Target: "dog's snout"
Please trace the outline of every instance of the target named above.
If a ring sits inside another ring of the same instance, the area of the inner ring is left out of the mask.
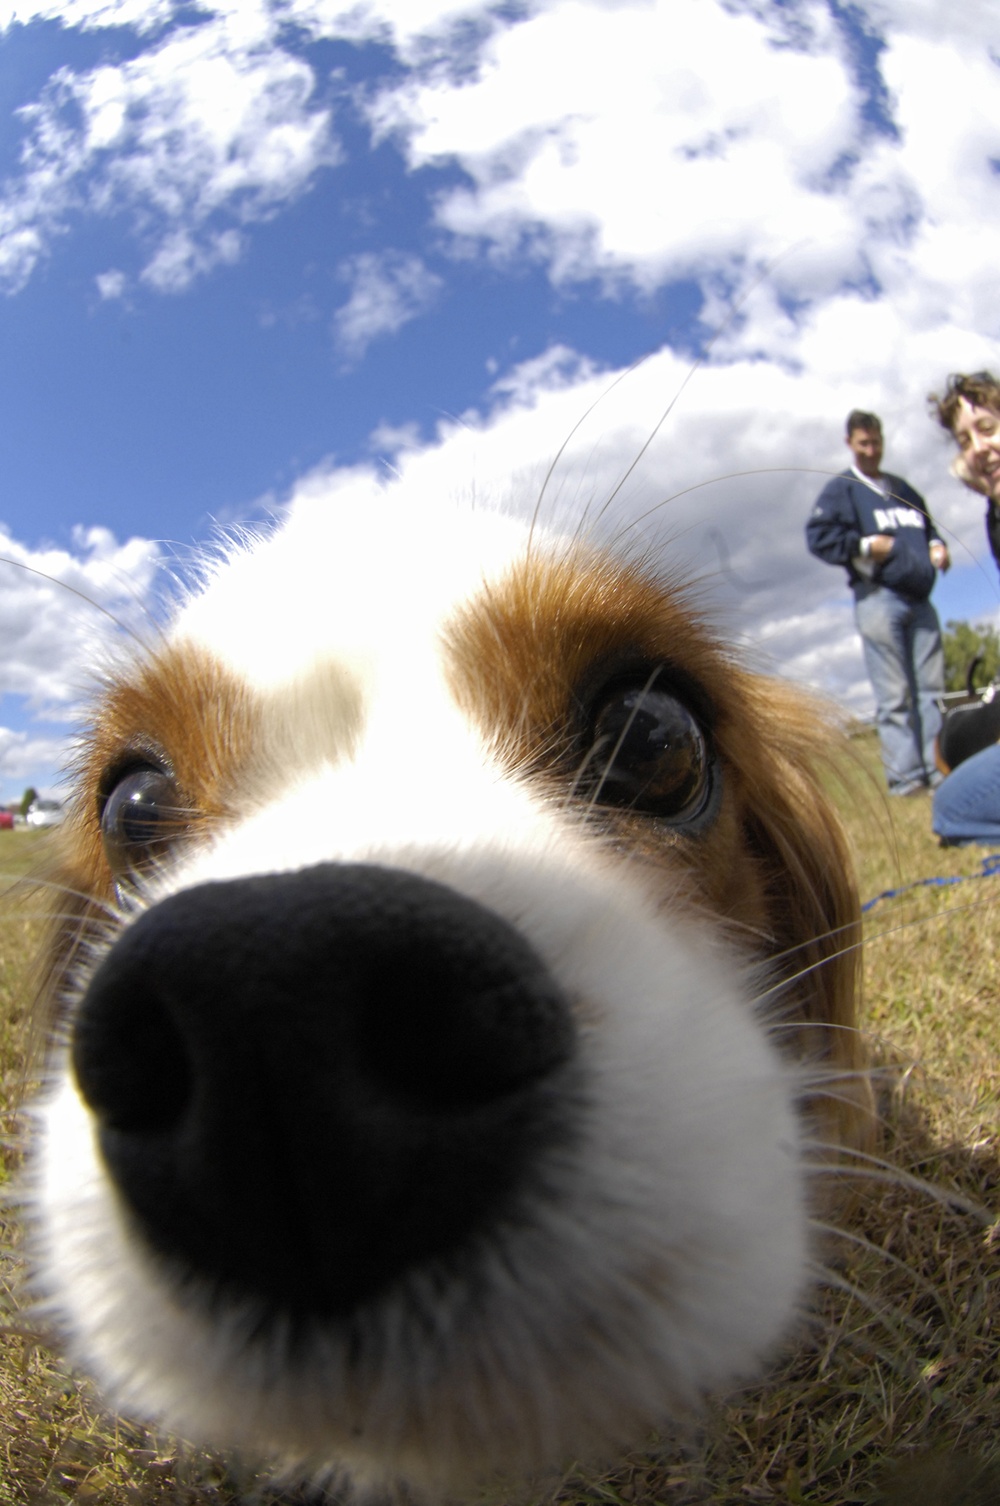
[[[480,1232],[505,1220],[537,1184],[546,1149],[572,1132],[574,1025],[569,1005],[538,956],[513,926],[482,905],[436,882],[392,868],[325,863],[300,872],[202,884],[166,898],[128,926],[96,971],[73,1025],[73,1061],[80,1089],[97,1118],[103,1159],[152,1246],[185,1273],[293,1313],[337,1316],[350,1312],[409,1271],[451,1257]]]

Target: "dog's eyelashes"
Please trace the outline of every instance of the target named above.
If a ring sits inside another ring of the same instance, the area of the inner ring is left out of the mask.
[[[174,778],[163,769],[147,763],[127,769],[117,780],[105,798],[100,815],[101,833],[107,859],[115,879],[121,881],[139,873],[164,854],[166,850],[185,830],[188,823],[183,801]]]
[[[714,806],[713,797],[716,781],[715,765],[709,737],[686,703],[670,690],[652,685],[653,676],[615,681],[604,688],[591,710],[590,797],[595,804],[638,810],[676,824],[689,825],[709,816]]]

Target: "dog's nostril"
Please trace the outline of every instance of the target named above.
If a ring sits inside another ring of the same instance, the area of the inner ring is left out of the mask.
[[[190,1102],[194,1083],[193,1067],[184,1037],[163,1001],[158,997],[156,981],[151,979],[142,999],[137,1001],[133,987],[106,988],[101,1009],[82,1012],[74,1034],[73,1051],[74,1069],[83,1094],[104,1125],[129,1134],[156,1134],[176,1128]]]
[[[72,1054],[80,1089],[97,1117],[102,1156],[154,1247],[191,1270],[297,1312],[343,1314],[417,1264],[449,1254],[488,1222],[507,1216],[536,1181],[544,1150],[571,1134],[576,1096],[564,1071],[574,1060],[575,1030],[570,1007],[542,962],[515,928],[476,902],[424,877],[374,866],[323,864],[301,872],[212,883],[179,892],[151,908],[126,929],[92,978],[76,1019]],[[279,1246],[260,1240],[261,1201],[283,1230]]]

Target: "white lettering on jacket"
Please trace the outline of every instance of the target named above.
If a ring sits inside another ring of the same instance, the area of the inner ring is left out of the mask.
[[[874,508],[874,515],[879,531],[886,533],[898,528],[907,527],[925,528],[926,517],[916,508],[901,506],[886,508]]]

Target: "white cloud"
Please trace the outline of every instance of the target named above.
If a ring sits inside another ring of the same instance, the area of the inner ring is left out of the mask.
[[[285,0],[280,11],[313,36],[338,36],[358,42],[376,41],[392,46],[406,66],[420,66],[430,61],[448,59],[453,68],[458,58],[474,57],[478,46],[495,30],[503,29],[509,22],[496,0],[421,0],[333,0]],[[533,0],[532,8],[537,8],[538,0]]]
[[[25,695],[36,709],[72,705],[89,681],[88,666],[118,621],[133,631],[142,632],[142,620],[136,620],[136,605],[149,593],[158,549],[150,541],[136,538],[119,545],[107,530],[92,528],[74,537],[75,552],[52,546],[32,550],[11,537],[5,528],[0,530],[0,693]]]
[[[443,68],[417,74],[385,89],[371,108],[377,129],[397,131],[414,166],[455,157],[471,177],[471,186],[450,192],[437,207],[440,224],[458,237],[479,237],[507,256],[530,245],[559,280],[618,274],[646,287],[705,269],[766,262],[807,236],[825,246],[826,281],[862,274],[848,196],[830,191],[829,174],[862,140],[861,100],[845,69],[840,40],[824,7],[799,7],[810,28],[808,50],[778,44],[772,23],[700,0],[604,5],[588,0],[551,0],[528,20],[492,33],[476,76],[456,79]]]
[[[347,5],[331,0],[222,0],[169,27],[172,10],[159,0],[69,0],[69,4],[19,7],[18,17],[59,16],[65,26],[131,25],[152,38],[138,57],[78,74],[64,68],[23,116],[28,129],[23,166],[0,206],[0,278],[16,289],[76,211],[127,212],[151,248],[145,276],[157,288],[172,291],[243,250],[242,228],[306,191],[319,168],[339,160],[329,111],[315,101],[313,68],[290,50],[286,22],[307,38],[376,39],[395,47],[403,69],[367,103],[375,130],[392,133],[411,165],[458,163],[469,179],[436,204],[437,225],[459,244],[470,241],[500,258],[528,254],[544,261],[556,282],[603,278],[650,289],[676,277],[694,277],[705,290],[780,260],[772,278],[778,290],[809,301],[875,275],[893,295],[918,270],[920,284],[908,313],[918,317],[949,297],[948,269],[969,268],[978,286],[996,261],[1000,231],[965,232],[997,193],[999,70],[990,53],[993,8],[871,2],[866,24],[883,30],[882,68],[892,129],[879,133],[865,114],[869,100],[850,63],[845,32],[819,0],[784,5],[715,0],[540,0],[513,19],[488,6],[389,0]],[[984,297],[970,288],[959,295],[988,318]]]
[[[442,280],[430,271],[417,256],[388,250],[380,253],[362,253],[345,261],[339,269],[340,277],[351,286],[350,297],[334,315],[334,331],[339,348],[349,359],[358,359],[374,339],[394,333],[429,309],[442,286]]]
[[[470,181],[439,199],[437,221],[448,234],[502,259],[529,255],[544,263],[557,283],[598,278],[648,289],[677,278],[694,278],[706,294],[709,323],[723,306],[714,297],[764,267],[775,293],[808,305],[838,295],[845,283],[881,290],[906,330],[947,319],[996,336],[995,268],[999,259],[1000,80],[992,5],[963,6],[960,16],[939,5],[872,4],[866,24],[883,28],[880,64],[886,88],[872,95],[850,64],[846,37],[824,5],[725,5],[696,0],[620,0],[543,0],[525,21],[485,31],[474,67],[450,68],[445,46],[382,90],[369,107],[375,130],[394,135],[413,167],[457,161]],[[872,107],[888,113],[880,128],[872,123]]]
[[[0,527],[0,694],[21,697],[32,725],[28,730],[0,728],[0,779],[6,799],[11,797],[10,781],[33,775],[34,782],[50,786],[66,756],[70,723],[82,699],[92,690],[95,665],[99,665],[114,638],[123,634],[147,638],[154,630],[145,608],[157,572],[158,548],[151,541],[137,537],[120,544],[106,528],[77,529],[71,550],[51,546],[29,549]],[[31,729],[51,722],[64,723],[61,735],[49,727],[41,733]]]
[[[141,31],[150,30],[170,19],[177,7],[176,0],[39,0],[0,0],[0,31],[16,22],[23,24],[38,20],[58,20],[66,27],[97,28],[112,26],[129,26]]]
[[[167,233],[142,273],[142,279],[160,292],[182,293],[198,275],[205,273],[220,264],[230,264],[239,259],[243,246],[243,237],[234,229],[201,235],[199,239],[184,228]]]
[[[392,457],[405,450],[413,450],[423,448],[423,443],[418,424],[413,422],[401,425],[379,424],[372,432],[369,438],[369,450],[373,455],[383,457]]]
[[[0,798],[6,803],[18,798],[30,784],[42,794],[61,793],[58,789],[67,754],[67,739],[63,737],[31,736],[26,733],[0,726]]]
[[[38,100],[19,112],[27,130],[20,169],[0,203],[0,279],[11,292],[22,286],[51,242],[79,212],[129,215],[152,252],[143,276],[161,291],[180,292],[195,276],[239,256],[241,225],[265,218],[306,190],[318,170],[339,160],[329,111],[312,101],[315,79],[311,67],[276,44],[278,19],[266,5],[241,4],[204,13],[199,20],[167,31],[132,59],[78,74],[65,67],[51,78]],[[89,25],[110,25],[111,7],[82,7]]]
[[[125,273],[118,269],[111,269],[96,276],[95,280],[99,295],[103,301],[113,301],[123,297],[127,286],[127,278]]]

